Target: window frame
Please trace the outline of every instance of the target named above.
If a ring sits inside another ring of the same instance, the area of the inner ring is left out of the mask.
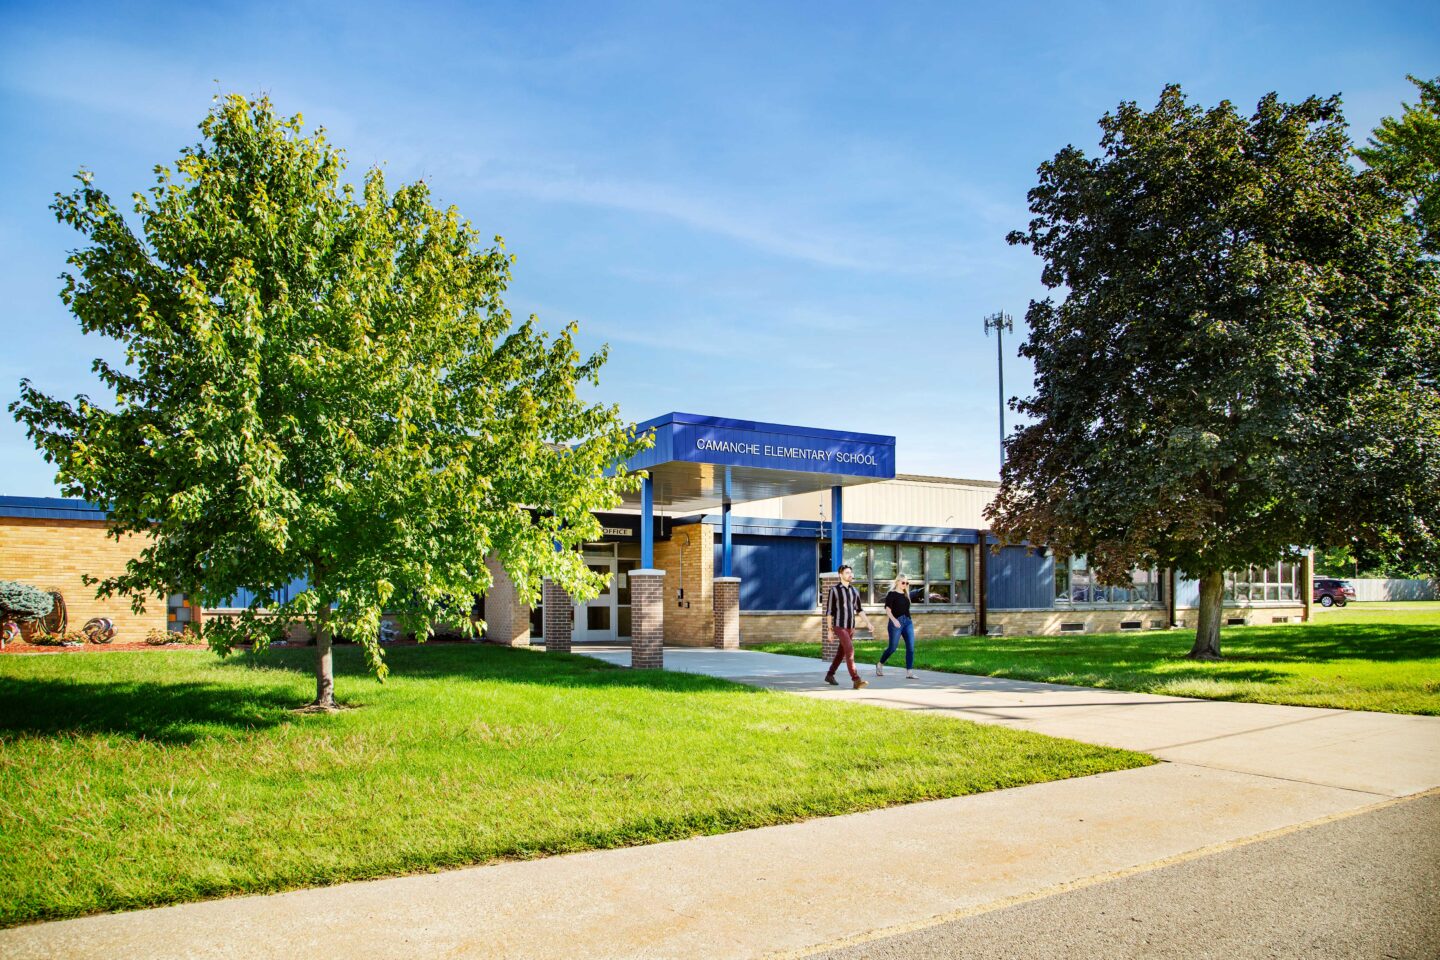
[[[1298,586],[1302,567],[1300,562],[1292,560],[1280,560],[1273,564],[1253,565],[1224,573],[1222,598],[1224,602],[1251,604],[1259,603],[1274,604],[1292,604],[1303,603],[1302,587]]]
[[[1053,562],[1053,605],[1067,607],[1134,606],[1156,606],[1164,603],[1164,579],[1160,575],[1160,568],[1134,568],[1130,571],[1132,587],[1109,587],[1100,585],[1085,555],[1060,556],[1051,551]],[[1084,563],[1081,590],[1085,591],[1088,599],[1076,599],[1076,576],[1075,563],[1078,559]]]
[[[919,550],[920,574],[912,577],[911,590],[912,607],[940,608],[973,605],[974,545],[965,544],[886,540],[847,541],[843,542],[844,563],[850,563],[857,572],[853,584],[861,593],[862,602],[880,606],[903,568],[902,548],[911,547]],[[893,563],[895,576],[876,577],[875,551],[876,547],[894,549]],[[944,578],[931,578],[931,551],[945,550],[949,574]],[[950,597],[943,600],[931,600],[932,584],[943,587]],[[855,554],[862,551],[864,559],[864,577],[860,573],[861,564]],[[964,577],[957,576],[963,569]]]

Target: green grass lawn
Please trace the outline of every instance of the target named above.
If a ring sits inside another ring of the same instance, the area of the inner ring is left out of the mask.
[[[291,709],[313,697],[312,650],[289,650],[222,661],[206,651],[0,657],[0,925],[241,893],[258,892],[721,832],[1146,765],[1143,755],[930,716],[765,692],[701,676],[619,669],[592,659],[479,645],[394,648],[391,680],[382,686],[367,678],[355,648],[337,650],[337,694],[356,708],[333,715],[301,715]]]
[[[916,647],[917,668],[1191,697],[1431,715],[1440,715],[1440,603],[1369,603],[1318,611],[1310,624],[1224,628],[1222,635],[1223,662],[1205,663],[1184,659],[1193,641],[1193,630],[1033,637],[961,637],[921,640]],[[817,656],[819,644],[769,644],[751,648],[770,652]],[[886,645],[881,641],[858,641],[857,660],[874,663]],[[903,645],[889,662],[903,667]]]

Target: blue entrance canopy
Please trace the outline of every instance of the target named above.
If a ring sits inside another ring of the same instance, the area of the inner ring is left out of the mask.
[[[845,486],[895,478],[895,437],[889,436],[723,418],[673,412],[639,424],[639,432],[654,431],[654,446],[625,462],[629,471],[647,470],[653,483],[653,503],[684,514],[722,505],[825,490]]]
[[[641,564],[648,569],[653,561],[652,519],[656,504],[684,514],[722,506],[722,576],[731,575],[730,504],[828,490],[832,492],[832,537],[836,556],[842,556],[842,487],[895,478],[895,437],[671,412],[638,425],[638,431],[652,433],[654,445],[626,462],[627,470],[648,472],[638,498],[642,516]]]

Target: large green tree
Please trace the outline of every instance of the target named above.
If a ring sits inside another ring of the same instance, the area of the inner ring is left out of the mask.
[[[1106,583],[1124,583],[1135,566],[1172,566],[1200,582],[1200,613],[1192,657],[1218,658],[1224,571],[1292,555],[1298,545],[1356,540],[1413,556],[1434,556],[1440,525],[1440,347],[1436,278],[1395,198],[1372,175],[1355,173],[1338,98],[1289,104],[1267,95],[1248,119],[1226,102],[1203,110],[1172,85],[1149,112],[1130,102],[1102,118],[1099,156],[1069,146],[1040,166],[1029,228],[1009,235],[1044,259],[1042,282],[1064,294],[1030,303],[1024,355],[1036,364],[1035,394],[1015,404],[1030,420],[1009,437],[1001,489],[987,514],[1006,541],[1049,545],[1059,553],[1086,553]]]
[[[1365,162],[1406,205],[1407,215],[1421,232],[1427,250],[1432,254],[1440,254],[1440,77],[1426,81],[1410,75],[1409,79],[1417,88],[1421,97],[1417,104],[1404,104],[1401,116],[1384,118],[1369,139],[1368,145],[1355,151]]]
[[[580,357],[570,327],[550,338],[531,319],[516,323],[502,302],[512,261],[499,238],[489,245],[454,209],[436,209],[423,182],[390,189],[376,168],[357,185],[344,181],[344,158],[319,129],[306,135],[300,117],[278,117],[267,99],[221,99],[200,125],[203,138],[134,199],[133,224],[83,170],[78,190],[57,196],[54,212],[89,241],[71,255],[62,296],[85,330],[120,342],[125,362],[93,364],[112,401],[54,400],[25,380],[12,410],[57,470],[64,492],[109,505],[111,534],[148,533],[151,542],[123,574],[98,582],[100,595],[129,595],[138,608],[152,595],[178,589],[213,605],[245,588],[256,600],[241,622],[211,620],[206,631],[223,653],[243,634],[263,639],[299,620],[317,632],[316,707],[334,707],[331,643],[337,633],[364,643],[378,676],[386,672],[376,638],[382,610],[396,608],[422,638],[442,619],[469,629],[470,598],[492,584],[485,558],[494,555],[529,597],[548,576],[583,598],[600,588],[575,548],[600,534],[591,510],[613,507],[638,478],[605,471],[644,444],[610,407],[581,401],[576,382],[596,379],[604,355]],[[301,576],[309,587],[286,599],[286,586]]]

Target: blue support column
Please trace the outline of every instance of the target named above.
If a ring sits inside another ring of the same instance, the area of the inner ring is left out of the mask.
[[[653,533],[654,504],[653,483],[651,477],[647,475],[642,481],[641,556],[641,568],[648,570],[653,569],[654,538]]]
[[[731,469],[728,465],[725,469],[724,494],[722,506],[722,577],[732,577],[732,537],[731,514]]]
[[[831,536],[832,550],[832,562],[831,569],[837,571],[844,561],[843,522],[843,486],[832,486]]]

